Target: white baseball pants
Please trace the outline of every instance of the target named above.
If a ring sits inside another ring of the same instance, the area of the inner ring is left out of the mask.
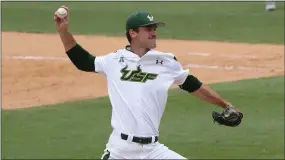
[[[133,142],[131,142],[131,137],[127,140],[125,140],[121,139],[120,134],[115,132],[112,132],[112,133],[107,144],[106,143],[106,148],[103,155],[102,155],[101,159],[186,159],[186,158],[171,150],[169,148],[162,144],[158,142],[147,144],[140,144]]]

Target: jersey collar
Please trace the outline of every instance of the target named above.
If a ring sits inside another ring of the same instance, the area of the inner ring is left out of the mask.
[[[125,51],[127,52],[124,52],[124,56],[129,58],[133,58],[140,59],[142,58],[140,57],[135,53],[131,50],[130,45],[126,45],[125,47]],[[152,49],[148,49],[148,50],[144,56],[148,53],[150,53],[148,52]]]

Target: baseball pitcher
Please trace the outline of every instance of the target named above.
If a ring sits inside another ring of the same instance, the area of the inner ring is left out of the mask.
[[[78,43],[68,29],[69,17],[70,10],[66,6],[62,6],[67,10],[68,14],[65,18],[61,18],[54,13],[54,19],[56,27],[67,55],[76,68],[82,71],[101,74],[106,77],[108,89],[108,93],[112,107],[111,125],[113,130],[108,140],[102,159],[185,159],[187,158],[173,151],[163,144],[159,143],[159,126],[167,102],[168,90],[172,84],[176,84],[182,89],[194,96],[209,103],[222,107],[224,109],[222,113],[214,112],[212,114],[213,120],[221,125],[234,127],[239,125],[244,115],[232,105],[223,99],[215,92],[193,75],[189,73],[189,70],[184,70],[176,58],[173,53],[166,53],[155,50],[156,46],[156,28],[165,26],[165,23],[158,22],[152,14],[144,11],[138,11],[129,16],[126,22],[126,36],[130,44],[112,53],[109,53],[103,56],[96,56],[91,54]]]

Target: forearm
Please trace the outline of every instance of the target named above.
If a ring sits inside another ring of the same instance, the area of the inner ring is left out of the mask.
[[[225,108],[229,106],[230,104],[221,98],[218,94],[205,84],[202,83],[199,79],[192,75],[188,75],[188,76],[185,81],[182,85],[179,85],[180,88],[190,93],[194,96],[202,100],[219,106],[223,108]]]
[[[210,103],[214,104],[223,108],[228,108],[226,107],[231,106],[231,104],[226,101],[222,98],[221,97],[219,94],[214,91],[209,87],[205,84],[203,84],[199,89],[193,92],[192,91],[192,96],[193,95],[198,98],[209,103]]]
[[[60,38],[64,46],[65,50],[66,53],[68,51],[76,45],[76,41],[73,36],[70,32],[66,31],[67,32],[59,32]]]
[[[67,7],[63,6],[62,6],[67,12],[67,16],[64,18],[62,18],[58,17],[57,11],[54,16],[54,18],[55,24],[61,40],[64,47],[65,51],[69,58],[76,67],[80,70],[90,72],[95,72],[95,56],[91,55],[78,44],[77,43],[73,36],[68,30],[69,14],[69,10]]]

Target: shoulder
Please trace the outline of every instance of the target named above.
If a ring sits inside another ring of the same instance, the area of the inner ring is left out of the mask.
[[[173,61],[177,61],[177,59],[175,55],[173,53],[169,52],[165,52],[154,50],[151,51],[153,55],[158,57],[161,58],[165,59],[166,60]]]
[[[120,49],[113,52],[110,52],[104,55],[98,56],[99,57],[110,60],[111,59],[118,59],[123,55],[123,51],[124,50]]]
[[[163,52],[154,50],[153,49],[151,54],[155,57],[153,58],[155,58],[159,60],[159,61],[163,61],[165,67],[166,67],[172,70],[181,70],[182,66],[178,61],[176,57],[173,53],[169,52]]]

